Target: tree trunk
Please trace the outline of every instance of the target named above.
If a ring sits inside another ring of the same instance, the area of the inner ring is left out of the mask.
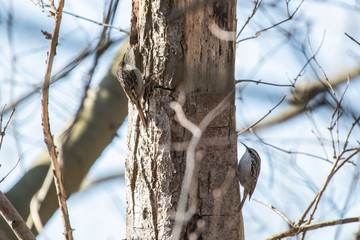
[[[236,1],[192,1],[155,1],[133,0],[133,5],[129,55],[133,56],[131,63],[141,70],[146,88],[142,102],[147,122],[146,128],[141,125],[135,105],[129,104],[129,124],[128,141],[129,153],[126,161],[127,213],[127,239],[164,239],[177,238],[174,226],[180,226],[180,239],[187,239],[192,235],[204,239],[239,239],[238,229],[240,218],[236,210],[239,203],[239,186],[234,176],[237,163],[237,141],[235,129],[234,78],[235,42],[222,40],[211,33],[210,28],[216,26],[225,31],[236,31],[235,13]],[[178,100],[180,92],[185,93],[186,97],[182,108],[189,120],[198,125],[210,111],[216,107],[225,97],[230,95],[230,102],[202,133],[201,140],[197,146],[195,162],[187,162],[186,155],[187,148],[181,148],[190,141],[193,135],[175,120],[175,112],[170,106],[170,102]],[[191,177],[189,192],[186,192],[187,219],[175,222],[175,216],[179,216],[179,204],[184,175],[188,169],[189,163],[194,164]]]

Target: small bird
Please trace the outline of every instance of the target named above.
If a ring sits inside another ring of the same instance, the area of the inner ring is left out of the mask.
[[[131,102],[136,105],[140,118],[144,127],[145,129],[147,125],[143,110],[141,106],[141,100],[143,96],[144,93],[143,80],[140,70],[134,66],[132,66],[129,64],[125,62],[125,54],[123,58],[123,59],[119,65],[119,67],[117,73],[117,77],[125,93],[130,101]]]
[[[242,200],[239,206],[238,210],[241,211],[241,210],[248,195],[249,195],[249,201],[255,189],[260,171],[261,164],[261,160],[259,155],[254,149],[247,147],[243,142],[242,144],[246,147],[246,151],[240,160],[239,164],[238,165],[237,176],[240,183],[244,188],[244,192]]]

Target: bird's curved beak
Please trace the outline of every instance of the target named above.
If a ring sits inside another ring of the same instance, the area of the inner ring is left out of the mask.
[[[247,150],[248,148],[249,147],[242,142],[240,143],[243,144],[246,148]]]

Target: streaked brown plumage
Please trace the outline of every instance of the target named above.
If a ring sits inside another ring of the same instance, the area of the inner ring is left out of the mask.
[[[135,104],[137,109],[144,128],[146,128],[147,125],[143,110],[142,111],[141,101],[144,92],[142,75],[141,74],[139,69],[125,62],[124,58],[119,65],[119,67],[117,73],[117,77],[124,91],[131,103]]]

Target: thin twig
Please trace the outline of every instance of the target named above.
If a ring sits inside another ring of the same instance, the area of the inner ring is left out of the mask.
[[[313,98],[320,93],[326,91],[327,89],[326,84],[324,84],[322,80],[318,81],[315,81],[310,84],[304,84],[299,86],[295,88],[295,91],[291,96],[288,101],[294,104],[299,105],[304,105],[304,106]],[[322,46],[325,38],[325,31],[323,35],[323,36],[318,48],[315,53],[310,49],[312,53],[311,57],[306,59],[307,60],[303,67],[300,71],[298,75],[295,77],[294,82],[297,82],[298,78],[300,77],[312,60],[314,61]]]
[[[15,165],[13,167],[0,181],[0,183],[4,181],[11,172],[16,168],[20,161],[20,158],[19,158]]]
[[[288,18],[276,23],[271,26],[260,30],[256,32],[253,36],[242,39],[236,42],[237,44],[244,41],[256,38],[262,33],[271,29],[288,21],[291,20],[299,9],[302,4],[303,4],[304,0],[302,0],[298,6],[297,7],[292,14],[290,14],[288,6],[288,1],[287,3],[286,1],[287,9]]]
[[[313,57],[312,57],[314,61],[323,74],[325,80],[329,89],[331,90],[330,94],[335,102],[336,106],[332,115],[329,128],[333,152],[333,156],[335,160],[333,164],[333,167],[328,176],[323,186],[306,210],[297,224],[301,224],[308,211],[313,208],[312,212],[311,212],[307,222],[308,226],[310,224],[316,211],[319,204],[321,198],[325,190],[331,179],[336,172],[342,164],[338,165],[342,155],[344,154],[344,150],[337,156],[336,146],[339,146],[339,129],[338,131],[339,123],[338,123],[340,116],[339,112],[341,107],[341,103],[344,95],[348,87],[346,87],[339,101],[336,95],[335,91],[328,78],[324,70],[320,64],[317,60],[314,54],[309,39],[308,41],[309,48]],[[335,124],[337,128],[336,134],[337,138],[336,143],[334,138],[333,131],[333,127],[334,117],[335,119]],[[306,229],[302,235],[301,239],[305,239]]]
[[[263,202],[255,198],[251,197],[251,199],[269,208],[279,215],[279,216],[283,218],[290,228],[294,226],[294,223],[291,221],[289,219],[286,215],[279,210],[273,206]]]
[[[286,97],[285,95],[280,101],[280,102],[276,104],[273,108],[269,110],[267,114],[266,114],[261,118],[257,121],[248,127],[242,130],[237,132],[237,135],[240,135],[250,130],[264,119],[276,108],[283,102]]]
[[[40,8],[42,12],[46,13],[49,17],[54,18],[55,18],[55,13],[52,11],[50,11],[46,10],[42,1],[38,2],[34,0],[29,0],[33,3]],[[50,7],[50,5],[47,6]],[[54,6],[53,4],[52,6]]]
[[[353,38],[353,37],[346,33],[343,33],[352,40],[359,45],[360,45],[360,42],[359,42]]]
[[[258,136],[258,138],[263,144],[271,147],[282,152],[289,154],[294,154],[308,156],[314,158],[319,159],[332,164],[334,162],[332,162],[325,158],[317,155],[305,152],[289,150],[286,150],[269,143],[268,143],[264,141],[260,138]]]
[[[355,126],[359,123],[360,119],[360,114],[356,120],[355,120],[351,126],[349,131],[346,137],[345,142],[343,147],[343,151],[346,151],[346,148],[349,141],[350,136]]]
[[[254,6],[252,12],[248,17],[238,33],[236,37],[236,39],[240,37],[241,34],[244,29],[248,24],[252,18],[253,18],[257,11],[260,7],[262,2],[262,0],[260,0],[260,2],[257,0],[254,1]]]
[[[116,27],[112,25],[102,22],[99,22],[82,16],[78,15],[75,14],[70,12],[64,11],[63,12],[69,15],[83,20],[88,21],[92,23],[96,23],[95,24],[110,28],[117,30],[124,33],[128,35],[130,35],[130,32],[119,27]]]
[[[316,194],[314,198],[308,206],[301,217],[298,221],[296,225],[296,226],[300,226],[304,221],[305,217],[312,207],[314,205],[313,210],[310,214],[310,216],[306,224],[310,224],[312,220],[320,200],[322,195],[327,187],[330,181],[337,171],[347,162],[354,156],[360,152],[360,149],[358,149],[349,156],[338,166],[338,164],[344,152],[340,153],[333,165],[333,167],[327,177],[324,184],[323,185],[319,192]],[[305,234],[306,230],[304,230]]]
[[[328,156],[327,151],[324,144],[323,137],[322,137],[319,129],[314,119],[310,116],[309,112],[304,112],[304,116],[308,119],[313,126],[314,130],[313,128],[311,131],[314,135],[322,149],[325,156],[324,159],[329,162],[332,163],[332,161],[330,161]]]
[[[125,38],[121,38],[117,40],[108,40],[108,44],[104,44],[101,46],[97,48],[93,49],[90,48],[90,45],[86,47],[85,48],[85,49],[68,64],[61,69],[51,77],[50,81],[50,85],[60,80],[61,80],[77,67],[83,61],[95,51],[104,51],[110,47],[112,43],[121,41]],[[43,88],[42,84],[36,86],[30,91],[20,98],[6,108],[5,107],[4,113],[6,113],[10,110],[29,99],[31,97],[36,93],[37,93]]]
[[[48,54],[47,62],[46,71],[43,83],[42,96],[42,120],[44,135],[44,140],[47,146],[52,164],[53,171],[58,200],[63,219],[64,227],[65,233],[64,231],[65,239],[73,240],[73,239],[66,200],[66,196],[65,191],[63,184],[63,179],[58,160],[58,154],[53,139],[50,128],[48,112],[49,87],[52,67],[58,41],[60,26],[61,25],[62,13],[64,5],[64,0],[59,0],[59,6],[56,12],[55,17],[55,23],[52,37]]]
[[[279,84],[264,82],[260,79],[260,80],[243,79],[239,80],[237,80],[236,79],[235,84],[243,82],[252,82],[257,84],[261,84],[273,86],[282,87],[293,87],[294,89],[295,85],[293,84]]]
[[[1,113],[0,118],[0,137],[1,135],[0,140],[0,149],[1,151],[2,141],[3,143],[3,138],[4,138],[7,127],[15,111],[15,109],[13,109],[4,127],[4,129],[2,129],[2,125],[3,115],[6,105],[4,105],[4,106]]]
[[[319,50],[320,49],[323,42],[323,41],[321,43],[317,52],[314,54],[310,41],[310,39],[308,39],[308,43],[310,51],[312,55],[312,58],[317,65],[320,70],[323,74],[324,78],[326,82],[326,83],[331,91],[333,97],[336,102],[338,102],[336,96],[334,89],[332,85],[327,76],[327,75],[322,67],[317,60],[316,55]],[[324,39],[324,37],[325,33],[323,36],[323,40]]]

